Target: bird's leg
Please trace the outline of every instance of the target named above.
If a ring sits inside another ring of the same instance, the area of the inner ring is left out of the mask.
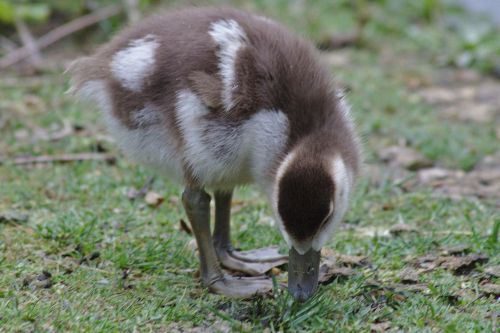
[[[216,250],[217,254],[221,254],[225,252],[232,252],[233,249],[230,238],[230,214],[232,195],[233,191],[231,190],[226,192],[215,191],[214,195],[215,199],[215,224],[213,236],[214,245]]]
[[[202,189],[186,188],[183,193],[182,198],[185,210],[192,227],[198,247],[199,253],[201,275],[203,283],[208,286],[223,278],[223,275],[218,263],[217,258],[211,243],[210,224],[210,196]]]
[[[287,256],[278,253],[277,247],[272,247],[248,251],[235,251],[231,243],[230,236],[230,214],[232,191],[224,192],[215,191],[215,227],[213,237],[215,250],[220,262],[223,266],[232,270],[240,271],[248,274],[254,276],[262,275],[272,268],[283,264],[287,262]]]
[[[261,294],[269,292],[272,288],[272,283],[270,279],[265,277],[259,278],[236,278],[222,273],[213,244],[210,228],[210,196],[205,192],[203,188],[195,187],[187,187],[184,191],[182,197],[183,204],[197,242],[199,254],[202,283],[212,291],[216,293],[234,297],[250,297],[256,294]]]

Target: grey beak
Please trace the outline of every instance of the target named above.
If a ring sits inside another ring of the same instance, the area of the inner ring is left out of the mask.
[[[320,256],[320,251],[316,251],[311,248],[310,250],[302,255],[300,254],[292,247],[289,252],[288,277],[288,289],[289,291],[295,299],[303,302],[310,298],[314,293],[317,287],[318,283]]]

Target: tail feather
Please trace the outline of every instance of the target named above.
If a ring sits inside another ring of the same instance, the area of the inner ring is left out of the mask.
[[[72,94],[74,95],[78,94],[81,89],[86,82],[92,81],[101,80],[105,79],[105,68],[103,64],[97,59],[93,57],[82,57],[72,62],[68,67],[65,72],[71,75],[70,83],[70,87],[66,93]]]

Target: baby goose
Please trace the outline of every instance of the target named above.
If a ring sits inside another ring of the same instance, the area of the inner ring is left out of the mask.
[[[334,87],[328,69],[320,64],[315,47],[268,18],[228,8],[192,8],[152,17],[125,30],[91,56],[77,60],[70,67],[73,88],[80,96],[97,102],[118,145],[131,159],[155,169],[160,174],[185,184],[182,201],[198,244],[202,283],[213,292],[231,296],[244,297],[269,291],[273,285],[267,276],[238,278],[222,274],[220,265],[252,275],[262,274],[261,264],[277,265],[286,262],[286,258],[275,251],[238,252],[232,248],[230,238],[230,205],[233,188],[255,182],[269,198],[281,231],[289,246],[289,290],[296,299],[305,300],[317,289],[320,251],[345,213],[359,168],[360,152],[357,134],[347,106]],[[205,189],[214,190],[215,206],[215,226],[213,236],[210,231],[210,198]]]

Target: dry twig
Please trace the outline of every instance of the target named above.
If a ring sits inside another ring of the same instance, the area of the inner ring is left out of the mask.
[[[119,14],[124,9],[120,6],[116,5],[111,5],[95,12],[76,19],[52,30],[38,39],[36,42],[36,47],[40,50],[47,47],[63,38],[89,26],[90,26],[115,15]],[[32,55],[29,47],[24,46],[9,53],[0,60],[0,69],[4,69],[19,62]]]
[[[22,42],[24,48],[26,48],[29,54],[30,62],[31,60],[32,65],[36,67],[40,67],[42,63],[42,57],[36,41],[24,21],[20,19],[16,19],[15,24],[17,31]]]
[[[57,80],[56,83],[60,81],[59,78],[52,77],[39,75],[40,76],[24,77],[2,77],[0,80],[0,88],[29,88],[43,86],[44,84],[48,84],[48,82],[55,82],[50,80]]]
[[[10,52],[14,50],[18,47],[15,43],[6,37],[1,35],[0,36],[0,49],[1,49],[5,51]]]
[[[139,21],[141,17],[141,14],[139,8],[139,0],[124,0],[125,5],[126,7],[128,19],[130,23],[135,23]]]
[[[10,161],[15,165],[29,165],[34,164],[57,163],[64,163],[95,160],[96,161],[105,161],[109,163],[113,163],[116,161],[116,157],[110,154],[96,153],[81,153],[77,154],[50,155],[38,156],[24,156],[16,157],[12,159],[4,158],[0,158],[0,164]]]
[[[155,176],[150,176],[140,190],[136,190],[135,187],[128,191],[127,196],[130,200],[134,200],[138,198],[142,198],[146,196],[146,195],[150,190],[155,180]]]

